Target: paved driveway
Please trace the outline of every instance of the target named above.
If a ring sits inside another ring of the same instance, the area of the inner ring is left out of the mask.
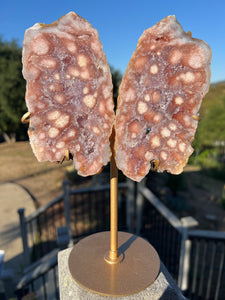
[[[27,191],[17,184],[11,183],[4,183],[0,185],[0,249],[5,251],[4,267],[14,269],[15,279],[20,275],[23,268],[22,242],[20,234],[19,220],[19,216],[17,212],[19,208],[26,208],[25,215],[27,216],[32,213],[35,209],[34,203],[31,197]]]

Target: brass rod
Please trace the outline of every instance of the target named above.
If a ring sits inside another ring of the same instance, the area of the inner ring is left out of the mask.
[[[113,154],[112,156],[110,166],[110,247],[109,258],[113,261],[117,260],[118,258],[118,171]]]

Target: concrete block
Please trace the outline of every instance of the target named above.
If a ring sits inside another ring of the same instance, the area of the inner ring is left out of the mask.
[[[68,263],[68,259],[72,248],[68,248],[58,253],[58,270],[59,278],[60,300],[70,300],[74,299],[81,300],[104,300],[108,299],[133,300],[185,300],[186,298],[184,297],[169,273],[161,261],[159,274],[155,282],[144,290],[136,294],[124,297],[114,297],[104,296],[97,294],[91,292],[81,287],[72,277],[69,270]]]

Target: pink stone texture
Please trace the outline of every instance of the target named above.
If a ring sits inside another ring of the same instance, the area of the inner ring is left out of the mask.
[[[111,134],[115,117],[112,93],[112,82],[110,70],[100,42],[97,30],[92,27],[89,22],[74,13],[71,12],[49,25],[37,23],[25,32],[23,48],[23,75],[27,82],[26,102],[30,116],[30,121],[28,133],[33,151],[39,161],[62,161],[68,152],[73,159],[76,170],[81,176],[89,176],[100,172],[103,166],[107,164],[111,156],[109,138]]]
[[[131,58],[121,84],[119,94],[115,125],[116,138],[115,143],[116,163],[126,176],[136,181],[142,180],[149,171],[153,161],[159,172],[167,171],[173,174],[180,174],[193,150],[191,144],[193,140],[198,123],[198,112],[203,98],[209,89],[210,77],[211,50],[205,42],[191,37],[191,32],[185,33],[175,16],[168,16],[154,26],[144,31]]]

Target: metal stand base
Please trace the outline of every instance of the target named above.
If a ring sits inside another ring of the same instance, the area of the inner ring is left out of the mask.
[[[83,239],[74,246],[69,257],[69,269],[72,276],[78,284],[92,292],[106,296],[126,296],[131,295],[145,289],[154,282],[159,272],[160,262],[158,255],[154,248],[146,241],[138,236],[123,232],[118,232],[118,244],[119,256],[118,263],[110,264],[107,259],[107,255],[110,248],[110,232],[101,232]]]

